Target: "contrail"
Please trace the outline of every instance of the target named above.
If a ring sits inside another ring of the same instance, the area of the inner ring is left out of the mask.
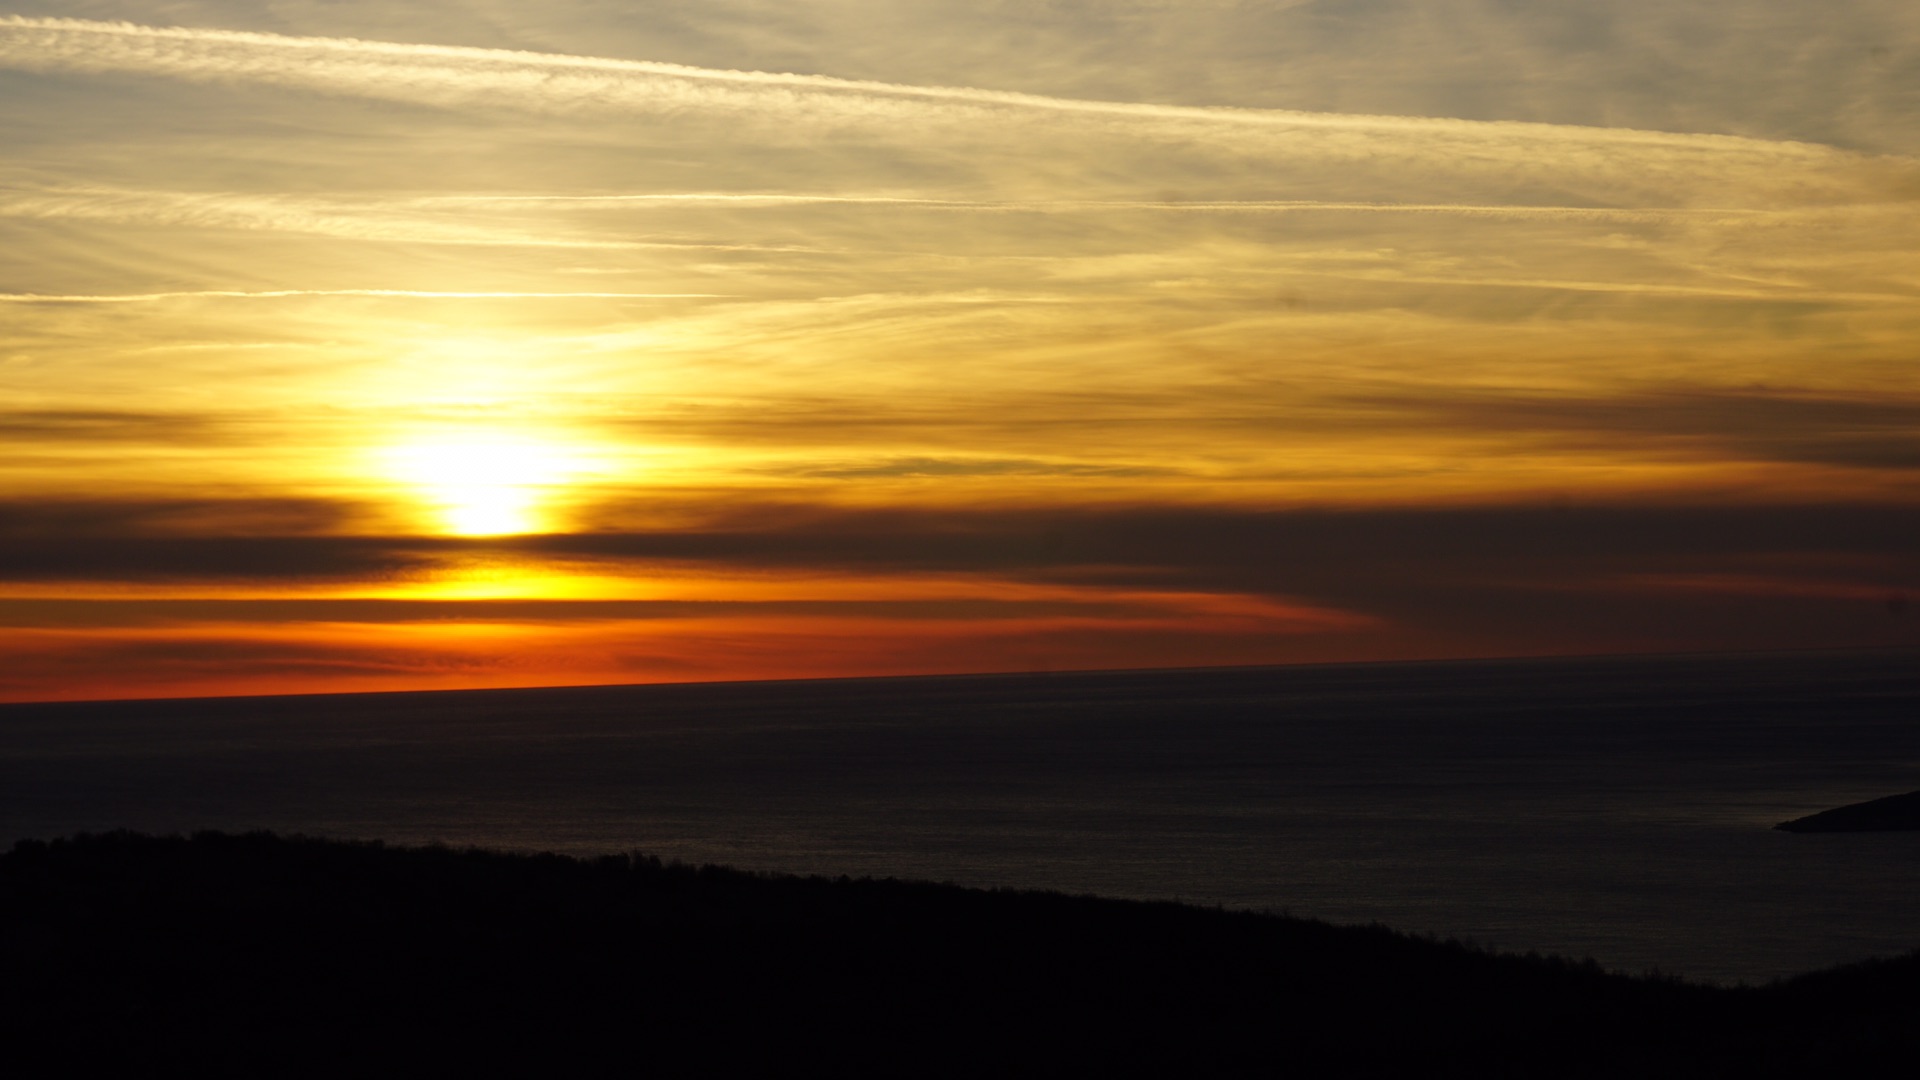
[[[453,244],[600,248],[679,247],[775,251],[818,250],[788,246],[659,241],[603,240],[533,234],[485,227],[466,221],[416,220],[398,216],[409,211],[530,207],[632,210],[711,207],[740,209],[839,206],[993,214],[1203,213],[1208,214],[1373,213],[1635,222],[1750,218],[1770,212],[1752,209],[1692,207],[1596,207],[1551,205],[1302,200],[968,200],[880,194],[825,194],[695,192],[615,194],[487,194],[384,198],[350,198],[215,192],[192,193],[97,187],[0,189],[0,216],[150,221],[165,224],[267,229],[354,238]]]
[[[1679,207],[1608,207],[1303,200],[1054,200],[980,201],[884,195],[835,195],[696,192],[692,193],[477,195],[428,196],[408,201],[420,207],[546,205],[617,209],[693,207],[780,207],[822,205],[877,206],[954,212],[1067,214],[1113,212],[1218,213],[1393,213],[1636,222],[1653,222],[1676,219],[1750,218],[1770,212],[1747,208]]]
[[[126,294],[60,294],[0,293],[0,303],[114,304],[155,302],[176,299],[273,299],[319,297],[348,297],[454,299],[711,299],[729,298],[732,294],[698,293],[558,292],[478,291],[438,291],[383,289],[327,289],[305,290],[290,289],[255,291],[233,290],[197,290]]]
[[[241,79],[322,87],[338,92],[446,103],[482,96],[512,96],[554,107],[724,108],[762,111],[826,105],[845,116],[896,114],[899,106],[940,105],[1005,113],[1012,110],[1211,127],[1339,134],[1384,134],[1482,142],[1554,143],[1670,150],[1823,162],[1847,155],[1826,146],[1732,136],[1531,123],[1099,101],[966,87],[922,86],[816,75],[702,68],[677,64],[506,50],[166,27],[75,19],[0,16],[0,65],[36,70],[139,71],[203,80]]]

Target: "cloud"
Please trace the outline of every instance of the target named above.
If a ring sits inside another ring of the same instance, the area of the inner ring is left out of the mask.
[[[0,580],[18,581],[286,583],[312,581],[354,581],[369,584],[387,583],[425,575],[446,565],[446,560],[432,543],[359,538],[299,537],[180,538],[176,537],[96,537],[56,540],[0,536]]]
[[[1730,388],[1683,388],[1575,396],[1496,390],[1429,388],[1420,394],[1358,394],[1347,400],[1358,408],[1337,418],[1342,427],[1415,427],[1493,436],[1523,436],[1537,445],[1616,453],[1628,445],[1639,456],[1664,455],[1716,461],[1782,461],[1872,469],[1920,469],[1920,401],[1896,394],[1867,398],[1788,389],[1743,391]]]
[[[0,443],[66,443],[88,445],[139,442],[156,442],[205,444],[233,442],[239,437],[208,417],[181,413],[161,413],[99,409],[0,409]],[[0,502],[0,524],[6,521],[8,506]]]
[[[203,694],[333,692],[377,689],[401,680],[416,687],[446,680],[454,685],[512,685],[528,676],[501,652],[433,641],[368,639],[357,641],[273,632],[268,627],[231,625],[184,632],[169,628],[84,628],[78,631],[16,630],[0,643],[0,653],[8,662],[0,672],[0,699],[17,701],[184,696]]]
[[[560,234],[550,229],[515,228],[464,218],[434,217],[422,212],[423,200],[353,200],[227,192],[175,192],[93,187],[0,189],[0,216],[34,220],[78,220],[171,226],[189,229],[229,229],[271,231],[389,244],[431,244],[622,251],[673,249],[696,251],[780,251],[805,249],[750,244],[601,238]],[[236,297],[326,295],[511,297],[518,293],[440,292],[417,290],[343,289],[147,294],[151,296],[220,295]],[[573,296],[627,297],[619,293],[568,293]]]
[[[344,580],[387,581],[428,572],[442,564],[446,545],[431,539],[326,535],[368,517],[365,506],[340,500],[288,497],[247,498],[95,499],[17,497],[0,501],[0,581],[161,582],[274,582]]]
[[[359,504],[330,499],[292,497],[222,498],[82,498],[55,496],[32,498],[14,497],[0,500],[0,537],[55,544],[91,540],[135,542],[155,538],[205,537],[227,540],[261,536],[297,536],[336,530],[365,511]],[[121,427],[123,438],[144,440],[155,430],[170,437],[183,428],[195,436],[209,428],[210,421],[175,415],[111,414],[80,418],[82,429],[75,437],[94,439],[92,426],[103,423]],[[62,415],[60,420],[72,423],[73,417]],[[56,429],[55,436],[73,433]]]
[[[1497,172],[1513,179],[1645,199],[1693,198],[1705,193],[1782,205],[1855,200],[1886,178],[1861,174],[1865,159],[1821,146],[1736,137],[1543,124],[1162,105],[1066,98],[966,87],[925,86],[814,75],[714,69],[666,63],[513,51],[12,16],[0,19],[0,64],[35,71],[129,72],[199,81],[262,83],[444,106],[735,118],[753,125],[757,138],[791,138],[824,125],[867,127],[907,143],[966,135],[989,146],[1012,137],[1009,126],[1036,123],[1097,139],[1168,141],[1280,161],[1336,163],[1367,172],[1414,161],[1429,169],[1466,174]],[[1884,163],[1879,170],[1910,175],[1910,164]]]
[[[71,188],[63,189],[0,189],[0,216],[30,219],[134,222],[190,228],[260,229],[390,243],[607,248],[630,246],[614,242],[530,234],[466,223],[425,220],[421,215],[408,218],[381,213],[379,206],[350,208],[291,197],[227,192],[199,193],[150,192],[121,189]]]
[[[1337,607],[1419,582],[1526,587],[1545,582],[1597,582],[1617,573],[1668,572],[1770,559],[1817,559],[1908,575],[1917,569],[1911,539],[1920,524],[1920,507],[1869,505],[1529,505],[1282,510],[1224,506],[896,507],[857,509],[802,503],[744,503],[731,496],[680,505],[678,527],[485,539],[272,533],[268,527],[328,522],[343,511],[331,504],[298,502],[18,503],[0,506],[0,573],[9,579],[293,581],[332,577],[378,581],[426,575],[468,561],[698,567],[728,573],[983,574],[1036,581],[1305,597]],[[252,535],[230,535],[244,523]]]
[[[1136,570],[1161,584],[1206,583],[1247,591],[1268,586],[1307,593],[1315,576],[1442,575],[1466,567],[1476,575],[1506,567],[1516,579],[1528,565],[1575,567],[1662,559],[1782,553],[1909,557],[1911,529],[1920,525],[1920,508],[1872,505],[1526,505],[1273,510],[1225,506],[1136,506],[1032,508],[852,509],[786,504],[734,507],[713,505],[704,523],[667,531],[558,534],[512,541],[511,549],[551,555],[739,562],[749,565],[1052,573],[1112,573],[1117,581]]]
[[[1920,630],[1897,600],[1920,594],[1919,507],[1841,506],[1504,506],[1320,512],[1154,507],[845,511],[816,506],[717,507],[703,527],[462,542],[358,537],[202,537],[0,545],[0,568],[30,579],[47,571],[106,573],[112,582],[237,583],[268,593],[333,569],[361,589],[384,573],[433,573],[464,561],[528,568],[563,566],[646,580],[782,582],[793,599],[660,601],[279,599],[22,597],[0,602],[1,650],[22,674],[0,682],[4,696],[318,690],[858,674],[1719,648],[1916,645]],[[809,581],[823,594],[857,581],[861,597],[805,598]],[[34,559],[52,550],[65,556],[58,567]]]
[[[313,598],[258,600],[196,599],[0,599],[0,627],[128,627],[186,625],[201,623],[240,624],[293,623],[351,624],[478,623],[508,624],[626,622],[670,620],[725,620],[783,618],[961,622],[1071,618],[1111,621],[1166,618],[1180,609],[1167,598],[1114,596],[1110,598],[1058,599],[939,598],[876,600],[827,599],[815,600],[422,600]],[[1335,621],[1336,613],[1322,613],[1322,621]]]
[[[898,478],[1028,476],[1097,477],[1136,477],[1175,475],[1179,470],[1141,466],[1110,466],[1013,458],[957,458],[901,457],[874,461],[779,470],[800,476],[836,479],[894,479]]]
[[[1730,457],[1871,469],[1920,470],[1920,402],[1895,395],[1867,398],[1798,393],[1693,389],[1586,397],[1510,392],[1431,391],[1420,395],[1378,395],[1353,398],[1356,405],[1387,410],[1371,421],[1383,425],[1415,424],[1428,431],[1438,427],[1480,433],[1525,433],[1555,445],[1615,449],[1629,438],[1637,452],[1726,460]],[[1367,422],[1351,416],[1346,423]]]
[[[1441,203],[1290,199],[1041,199],[1007,200],[935,198],[883,193],[703,192],[481,194],[339,198],[223,192],[170,192],[123,188],[34,186],[0,189],[0,216],[152,223],[198,227],[262,229],[381,241],[629,249],[671,247],[777,251],[796,249],[770,246],[654,243],[571,238],[485,227],[468,220],[428,217],[455,211],[533,211],[668,212],[692,210],[789,210],[809,208],[861,208],[1004,215],[1190,214],[1233,215],[1363,214],[1426,215],[1631,224],[1682,222],[1733,224],[1751,221],[1767,211],[1726,208],[1572,206],[1487,203]]]
[[[670,60],[695,66],[834,73],[878,81],[999,87],[1072,98],[1242,105],[1369,114],[1429,115],[1774,135],[1914,152],[1910,78],[1920,41],[1920,16],[1904,0],[1833,0],[1818,6],[1784,0],[1614,0],[1601,4],[1533,4],[1471,0],[1268,0],[1104,0],[1100,3],[960,0],[649,0],[640,19],[629,6],[590,0],[554,0],[535,11],[514,0],[418,0],[402,5],[364,0],[167,0],[164,18],[186,24],[319,36],[352,36]],[[150,21],[161,18],[151,0],[14,0],[10,9],[25,13]]]
[[[572,292],[461,292],[387,289],[308,289],[304,290],[207,290],[89,295],[22,293],[0,293],[0,303],[33,304],[104,304],[145,303],[184,299],[212,299],[263,300],[326,297],[349,297],[474,300],[546,300],[591,299],[640,300],[653,299],[723,299],[728,294],[702,293]]]
[[[251,693],[331,693],[407,689],[572,685],[715,679],[780,679],[1123,666],[1194,665],[1271,661],[1288,649],[1326,647],[1304,629],[1328,629],[1268,620],[1250,637],[1245,620],[1036,618],[913,622],[845,616],[812,619],[783,617],[462,626],[411,624],[346,626],[262,624],[16,630],[0,641],[0,699],[33,700]]]

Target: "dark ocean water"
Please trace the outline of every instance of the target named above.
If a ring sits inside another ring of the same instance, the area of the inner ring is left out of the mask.
[[[1270,909],[1595,959],[1612,968],[1748,983],[1920,946],[1920,833],[1821,835],[1772,832],[1772,823],[1841,804],[1920,788],[1920,655],[1806,652],[1787,655],[1512,661],[0,706],[0,840],[123,827],[152,831],[273,829],[334,836],[585,853],[641,850],[666,857],[792,872],[911,877]]]

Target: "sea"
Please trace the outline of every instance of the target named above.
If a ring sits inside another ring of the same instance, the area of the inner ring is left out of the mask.
[[[1920,654],[1904,651],[1509,660],[0,705],[0,842],[122,828],[158,833],[247,830],[586,855],[633,852],[765,871],[919,879],[1265,910],[1596,961],[1609,969],[1746,985],[1920,947],[1920,832],[1805,834],[1773,831],[1775,822],[1920,787]]]

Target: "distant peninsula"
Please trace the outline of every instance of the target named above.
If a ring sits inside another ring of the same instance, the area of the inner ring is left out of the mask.
[[[215,833],[164,838],[118,833],[19,843],[0,857],[0,1004],[13,1076],[166,1075],[257,1077],[560,1075],[926,1077],[1634,1077],[1866,1076],[1920,1053],[1920,953],[1806,975],[1755,989],[1606,972],[1593,962],[1498,954],[1462,944],[1268,914],[889,880],[775,876],[626,855],[587,859]]]
[[[1774,829],[1792,832],[1850,832],[1920,830],[1920,790],[1835,808],[1777,824]]]

